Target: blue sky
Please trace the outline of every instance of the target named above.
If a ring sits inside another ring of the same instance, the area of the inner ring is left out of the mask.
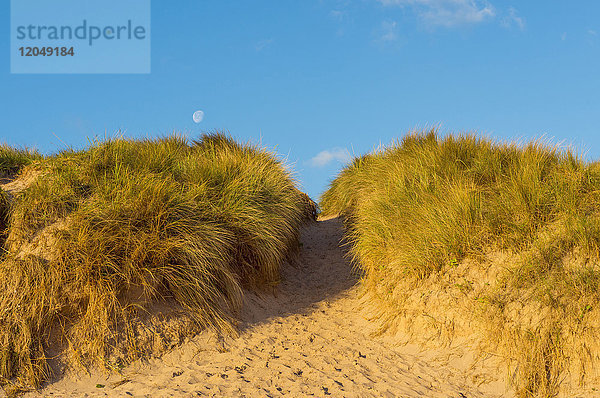
[[[176,130],[191,137],[216,129],[227,130],[242,141],[261,142],[287,158],[303,188],[314,198],[323,191],[350,153],[361,154],[401,136],[414,127],[440,125],[443,132],[475,131],[497,139],[528,139],[545,136],[585,151],[592,160],[600,156],[600,2],[578,1],[378,0],[165,1],[153,0],[151,27],[151,74],[10,74],[10,22],[9,1],[0,5],[4,28],[0,48],[3,58],[0,75],[2,122],[0,141],[10,144],[33,146],[48,154],[67,146],[82,147],[92,138],[122,130],[130,137],[161,136]],[[202,109],[206,115],[201,123],[193,123],[192,113]]]

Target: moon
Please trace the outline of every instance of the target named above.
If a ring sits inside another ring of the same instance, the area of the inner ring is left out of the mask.
[[[193,116],[193,120],[195,123],[199,123],[203,120],[204,116],[204,112],[200,110],[199,110],[195,112],[194,112]]]

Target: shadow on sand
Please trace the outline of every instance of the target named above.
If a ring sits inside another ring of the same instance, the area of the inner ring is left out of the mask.
[[[301,249],[298,259],[292,264],[283,264],[281,272],[281,282],[273,293],[262,293],[246,292],[246,301],[241,313],[240,331],[250,328],[257,323],[261,323],[271,318],[295,314],[303,314],[312,309],[316,303],[332,299],[353,287],[358,281],[359,277],[347,257],[345,247],[342,247],[343,226],[341,220],[336,218],[311,223],[304,227],[301,234]]]

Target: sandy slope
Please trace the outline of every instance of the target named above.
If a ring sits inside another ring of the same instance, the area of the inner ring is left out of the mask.
[[[30,396],[198,396],[245,396],[249,397],[282,396],[386,397],[457,397],[507,396],[504,384],[499,380],[477,386],[480,380],[496,378],[495,373],[480,366],[469,367],[469,351],[457,348],[422,352],[414,347],[396,347],[392,338],[377,338],[370,335],[373,326],[360,311],[355,279],[339,245],[342,224],[336,219],[318,222],[305,228],[302,239],[303,249],[297,265],[284,265],[281,282],[275,297],[268,295],[261,297],[249,293],[242,315],[241,334],[239,338],[218,342],[212,333],[206,332],[159,358],[136,362],[124,369],[121,376],[91,375],[80,377],[71,374]]]

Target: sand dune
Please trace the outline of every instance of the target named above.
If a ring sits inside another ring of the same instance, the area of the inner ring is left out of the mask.
[[[373,326],[361,311],[355,278],[339,244],[343,228],[338,219],[329,219],[305,227],[302,238],[302,252],[296,264],[283,266],[281,283],[273,296],[248,293],[243,311],[240,337],[219,341],[213,333],[205,332],[158,358],[135,362],[122,370],[121,375],[108,375],[101,373],[86,375],[69,374],[39,391],[25,396],[171,396],[262,397],[269,396],[398,397],[470,397],[511,396],[501,378],[481,363],[472,361],[472,352],[463,347],[422,351],[415,347],[395,345],[393,337],[372,337]]]

